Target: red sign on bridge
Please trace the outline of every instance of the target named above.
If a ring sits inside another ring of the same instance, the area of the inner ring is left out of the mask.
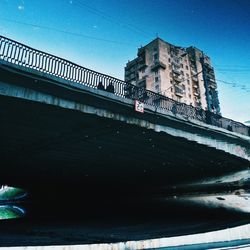
[[[142,113],[144,113],[144,103],[141,102],[137,100],[135,100],[135,111]]]

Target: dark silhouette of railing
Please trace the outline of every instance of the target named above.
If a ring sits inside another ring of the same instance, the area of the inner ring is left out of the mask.
[[[0,59],[11,63],[40,71],[70,81],[94,88],[102,89],[113,93],[118,96],[135,100],[139,100],[151,106],[154,106],[158,111],[163,110],[167,110],[171,112],[175,115],[179,115],[187,118],[196,120],[242,134],[250,136],[250,129],[243,124],[202,109],[198,108],[175,101],[163,95],[147,90],[142,87],[138,87],[118,79],[83,67],[64,59],[32,48],[15,41],[2,36],[0,36]]]

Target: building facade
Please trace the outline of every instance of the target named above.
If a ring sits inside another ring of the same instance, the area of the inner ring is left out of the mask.
[[[145,46],[138,49],[137,57],[133,60],[127,63],[125,69],[125,81],[134,85],[145,88],[152,91],[166,96],[177,101],[181,102],[210,111],[217,114],[220,114],[220,107],[218,98],[217,83],[216,85],[214,70],[211,64],[210,58],[200,50],[194,47],[182,48],[171,44],[159,38],[157,38]]]

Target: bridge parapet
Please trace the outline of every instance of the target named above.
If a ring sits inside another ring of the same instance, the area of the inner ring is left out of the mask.
[[[94,71],[53,55],[32,48],[8,38],[0,36],[0,59],[10,63],[39,71],[51,75],[92,88],[97,89],[100,82],[107,91],[109,86],[113,86],[112,92],[116,95],[122,98],[126,98],[134,100],[139,100],[148,105],[155,107],[159,110],[161,109],[169,111],[175,115],[180,115],[187,118],[203,122],[207,124],[215,126],[248,136],[250,135],[250,128],[241,123],[232,120],[202,109],[193,107],[193,106],[175,101],[165,96],[148,90],[144,88],[135,86],[113,77]]]

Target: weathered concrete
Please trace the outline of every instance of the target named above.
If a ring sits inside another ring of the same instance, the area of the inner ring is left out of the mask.
[[[0,143],[1,155],[5,162],[5,170],[1,177],[1,182],[12,182],[19,185],[35,184],[41,182],[53,183],[56,179],[75,183],[84,180],[84,184],[97,183],[109,183],[110,189],[122,183],[126,190],[136,186],[141,190],[150,190],[196,180],[200,180],[246,169],[250,167],[250,138],[223,129],[173,115],[163,110],[158,110],[154,107],[146,106],[144,114],[135,112],[133,101],[106,92],[91,88],[30,69],[1,61],[0,95],[2,123],[1,123],[2,139]]]

